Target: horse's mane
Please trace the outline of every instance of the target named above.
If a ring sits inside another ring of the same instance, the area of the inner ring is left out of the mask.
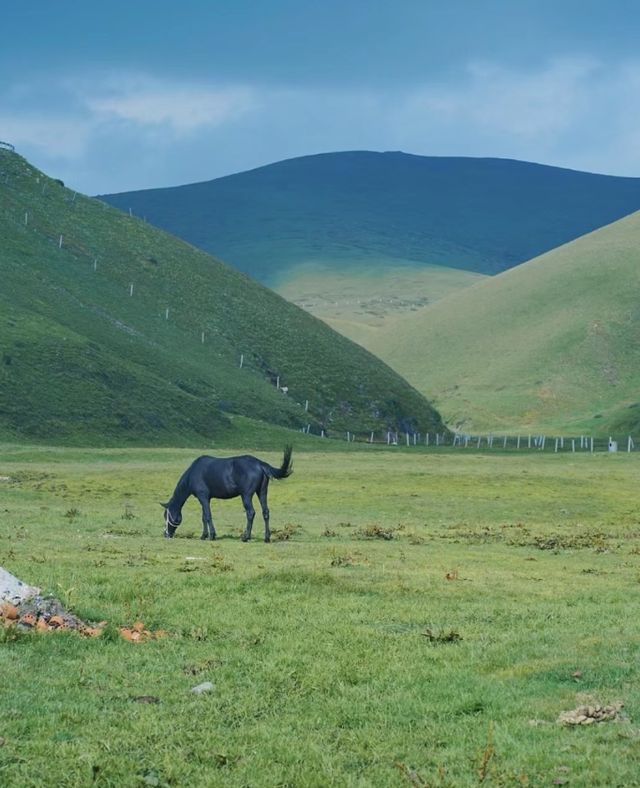
[[[177,483],[172,496],[171,501],[178,499],[184,502],[190,493],[189,484],[189,479],[191,471],[197,460],[194,460],[188,468],[183,473]]]

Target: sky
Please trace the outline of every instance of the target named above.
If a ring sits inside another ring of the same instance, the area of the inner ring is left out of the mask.
[[[640,3],[634,0],[314,0],[111,0],[105,4],[81,0],[14,0],[3,5],[0,23],[0,136],[35,165],[79,191],[92,194],[168,186],[207,180],[296,156],[340,150],[400,150],[418,155],[503,157],[622,176],[640,176]]]

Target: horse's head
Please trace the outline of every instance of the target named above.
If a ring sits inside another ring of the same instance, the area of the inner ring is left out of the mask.
[[[180,510],[172,510],[169,502],[161,504],[164,510],[164,519],[165,525],[164,536],[172,539],[176,531],[182,520],[182,515]]]

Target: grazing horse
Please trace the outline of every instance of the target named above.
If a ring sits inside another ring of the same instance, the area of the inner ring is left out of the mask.
[[[286,446],[284,452],[284,457],[279,469],[257,458],[249,455],[226,458],[217,458],[205,455],[196,459],[182,475],[169,501],[163,504],[165,524],[164,536],[169,538],[173,537],[182,520],[182,508],[189,495],[195,496],[201,504],[203,527],[201,539],[216,539],[216,534],[211,513],[210,498],[227,499],[241,496],[247,519],[246,527],[242,535],[242,541],[248,541],[251,537],[252,528],[255,512],[252,501],[254,494],[258,494],[265,525],[264,542],[270,542],[269,513],[267,498],[269,480],[287,478],[292,472],[292,447]]]

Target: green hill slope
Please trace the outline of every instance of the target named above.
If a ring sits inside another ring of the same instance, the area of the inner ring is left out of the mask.
[[[439,417],[421,395],[380,361],[274,293],[204,253],[138,219],[129,217],[101,202],[77,195],[36,170],[18,155],[0,149],[0,437],[103,444],[123,442],[201,444],[229,433],[233,414],[297,429],[309,423],[317,431],[430,428],[442,427]],[[275,387],[277,382],[289,388],[287,395]]]
[[[216,180],[178,187],[108,195],[103,198],[113,205],[136,214],[211,253],[268,284],[283,280],[296,265],[320,259],[338,271],[355,260],[373,270],[385,269],[391,259],[459,268],[487,274],[500,272],[624,216],[640,208],[640,179],[591,174],[511,160],[412,156],[402,153],[342,152],[296,158]]]
[[[640,428],[640,303],[640,213],[634,214],[533,260],[444,299],[419,314],[398,319],[386,332],[378,332],[369,347],[388,360],[420,390],[429,394],[451,424],[470,429],[590,429],[603,434],[613,430],[635,430]]]
[[[376,261],[377,265],[363,265],[361,260],[355,260],[336,269],[330,260],[326,263],[320,260],[292,268],[280,283],[274,283],[274,289],[283,297],[321,319],[337,331],[365,347],[370,346],[376,333],[387,329],[397,317],[422,310],[451,293],[472,285],[483,279],[484,275],[458,269],[425,264],[421,266],[391,258]]]

